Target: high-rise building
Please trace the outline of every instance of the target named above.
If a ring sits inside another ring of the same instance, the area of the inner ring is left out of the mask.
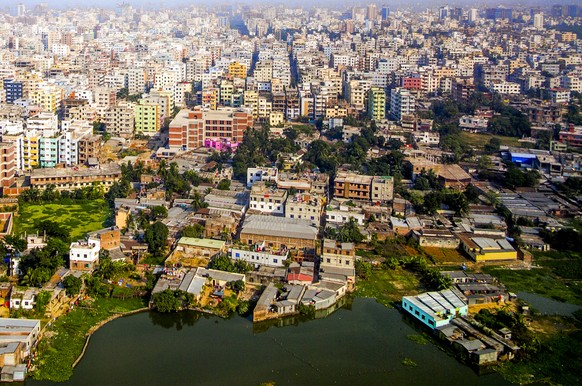
[[[388,18],[390,14],[390,10],[388,6],[386,5],[384,5],[381,10],[381,15],[382,21],[386,21]]]
[[[538,13],[534,15],[533,20],[533,24],[534,28],[539,29],[543,29],[544,23],[544,18],[543,13]]]
[[[374,120],[379,121],[385,118],[386,98],[386,94],[383,88],[376,87],[372,87],[368,92],[368,96],[367,111],[369,117]]]
[[[415,110],[415,97],[407,90],[403,88],[396,88],[391,90],[390,116],[394,119],[400,121],[403,115],[412,114]]]
[[[26,8],[25,4],[21,3],[16,5],[16,12],[17,16],[24,16],[26,12]]]
[[[10,187],[14,182],[16,167],[16,148],[14,143],[0,142],[0,188]]]
[[[506,19],[511,20],[512,18],[512,9],[510,8],[499,7],[495,8],[487,8],[485,12],[486,14],[486,18],[489,19],[493,20]]]
[[[478,16],[478,10],[475,8],[470,8],[468,12],[468,21],[470,22],[474,22],[477,20]]]
[[[376,4],[372,3],[373,4],[369,4],[367,8],[367,20],[375,21],[377,18],[377,8]]]
[[[6,103],[13,103],[14,101],[23,97],[23,83],[12,79],[3,79],[3,87],[6,93]]]

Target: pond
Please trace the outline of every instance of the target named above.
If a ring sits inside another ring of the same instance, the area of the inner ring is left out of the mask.
[[[255,325],[247,319],[236,316],[226,320],[194,312],[184,312],[175,314],[143,313],[114,320],[95,333],[90,342],[86,355],[75,370],[72,379],[63,385],[109,385],[118,384],[151,385],[255,385],[272,380],[278,385],[403,385],[499,385],[508,384],[497,374],[479,375],[431,343],[423,345],[414,342],[407,337],[420,333],[396,310],[387,308],[370,299],[358,298],[325,318],[312,320],[288,319],[270,324]],[[52,383],[30,380],[26,385],[47,385]],[[403,365],[406,358],[416,363],[416,367]]]
[[[518,299],[523,300],[542,314],[570,316],[576,311],[582,308],[581,306],[569,303],[562,302],[533,293],[525,292],[517,292]]]

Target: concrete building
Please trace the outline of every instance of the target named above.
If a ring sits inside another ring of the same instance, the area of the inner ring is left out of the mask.
[[[14,184],[15,180],[16,166],[16,147],[14,143],[0,142],[0,188],[6,188],[10,187]]]
[[[464,296],[456,290],[444,290],[446,291],[424,293],[416,296],[404,296],[402,299],[402,309],[425,325],[432,329],[438,328],[448,324],[455,317],[468,315],[468,306],[464,299]]]
[[[134,111],[135,132],[144,135],[153,136],[159,132],[161,125],[161,116],[160,105],[153,103],[147,103],[142,100],[140,103],[135,106]]]
[[[292,249],[303,249],[305,248],[314,250],[317,242],[318,228],[314,226],[307,220],[292,219],[281,217],[258,215],[248,215],[243,223],[240,235],[240,241],[245,244],[251,245],[263,241],[270,247],[280,249],[286,247]]]
[[[287,191],[282,189],[272,188],[267,187],[264,182],[257,182],[252,185],[251,189],[249,209],[251,210],[258,211],[265,214],[278,215],[284,215],[285,211],[285,203],[287,199]]]
[[[69,255],[70,265],[70,269],[74,270],[91,271],[95,269],[99,262],[99,254],[101,247],[99,238],[88,237],[87,239],[71,243]]]
[[[232,108],[220,108],[215,111],[205,109],[198,107],[193,110],[189,110],[185,109],[180,111],[170,124],[169,133],[169,144],[170,148],[177,148],[185,151],[203,147],[206,139],[219,140],[228,140],[234,143],[241,142],[247,128],[252,126],[253,120],[249,113],[244,110]]]
[[[408,90],[401,88],[396,88],[391,90],[390,107],[390,117],[400,122],[402,118],[405,115],[413,114],[415,111],[415,97]]]
[[[94,186],[95,183],[106,191],[117,181],[121,178],[121,169],[119,165],[115,163],[101,165],[98,169],[82,168],[75,168],[77,169],[63,168],[35,169],[31,172],[30,180],[31,186],[43,190],[49,185],[54,185],[56,190],[71,190],[79,188]]]
[[[288,251],[286,248],[278,249],[269,248],[264,241],[252,245],[247,248],[242,246],[235,246],[230,249],[230,257],[234,260],[243,260],[256,267],[262,266],[275,267],[284,267],[288,256]]]
[[[367,110],[368,116],[372,119],[376,121],[380,121],[384,119],[386,114],[386,94],[384,89],[377,87],[372,87],[368,92]]]
[[[24,358],[28,357],[33,347],[35,347],[39,338],[41,326],[41,321],[34,319],[24,319],[0,318],[0,343],[18,342],[22,344],[21,348],[22,356]]]

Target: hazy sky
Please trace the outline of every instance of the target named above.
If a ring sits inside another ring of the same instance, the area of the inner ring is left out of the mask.
[[[485,5],[498,6],[496,5],[514,6],[518,4],[544,5],[563,4],[572,4],[579,3],[579,0],[541,0],[447,0],[339,0],[318,0],[317,5],[332,5],[338,8],[350,5],[365,5],[371,3],[375,3],[379,6],[386,4],[393,7],[408,7],[412,6],[421,7],[425,6],[430,7],[449,4],[450,5],[469,5],[480,6]],[[194,4],[205,5],[212,4],[210,5],[232,4],[234,0],[114,0],[96,0],[92,1],[82,0],[0,0],[0,9],[4,6],[9,6],[11,10],[15,9],[16,4],[23,3],[29,8],[33,8],[37,4],[43,2],[48,4],[52,8],[83,7],[115,7],[116,4],[124,2],[136,6],[144,6],[148,8],[157,8],[181,6]],[[289,0],[283,1],[277,0],[273,1],[265,0],[235,0],[234,3],[251,4],[279,4],[296,5],[301,4],[314,5],[313,1],[309,0]]]

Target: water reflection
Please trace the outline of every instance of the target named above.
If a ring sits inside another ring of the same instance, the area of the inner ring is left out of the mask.
[[[174,328],[178,331],[182,330],[184,326],[192,327],[199,321],[201,317],[209,317],[199,312],[189,311],[183,311],[173,314],[171,318],[166,314],[161,313],[157,312],[149,312],[148,314],[150,319],[154,325],[162,327],[166,329]]]

